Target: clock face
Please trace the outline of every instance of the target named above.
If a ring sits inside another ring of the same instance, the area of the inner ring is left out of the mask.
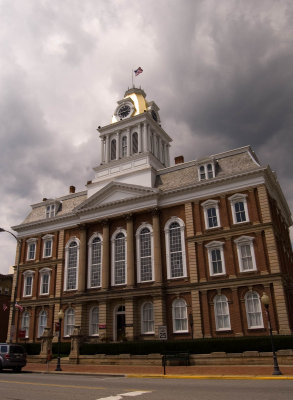
[[[131,107],[129,105],[125,104],[121,106],[118,111],[117,114],[121,119],[125,118],[129,115],[131,111]]]
[[[155,111],[153,110],[152,109],[151,114],[153,118],[156,122],[158,121],[158,117]]]

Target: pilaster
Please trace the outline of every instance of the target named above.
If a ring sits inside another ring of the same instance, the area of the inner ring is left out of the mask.
[[[127,215],[126,217],[127,233],[127,285],[131,287],[135,286],[134,285],[134,249],[133,222],[133,216],[131,215]]]
[[[85,226],[80,226],[80,239],[79,258],[78,279],[78,292],[83,292],[85,291],[86,273],[86,249],[87,251],[86,240],[87,234]]]
[[[162,263],[161,250],[160,229],[160,220],[159,211],[158,209],[154,209],[152,213],[153,236],[154,240],[154,261],[155,277],[155,281],[158,285],[162,283]]]
[[[108,290],[109,286],[110,266],[110,254],[109,229],[109,225],[108,221],[103,221],[103,240],[102,267],[102,289]]]
[[[202,320],[200,304],[199,291],[197,290],[192,290],[191,293],[192,313],[193,318],[193,322],[194,338],[203,338]]]

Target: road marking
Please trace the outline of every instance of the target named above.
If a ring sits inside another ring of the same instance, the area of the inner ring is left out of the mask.
[[[124,396],[125,397],[133,397],[141,395],[147,393],[151,393],[151,391],[133,391],[131,392],[123,393],[116,395],[102,398],[96,399],[99,400],[122,400]]]
[[[42,386],[48,386],[52,387],[52,386],[56,387],[69,388],[88,389],[92,389],[95,390],[97,389],[104,390],[108,388],[104,387],[97,387],[77,385],[66,385],[50,383],[50,384],[43,383],[27,382],[16,381],[4,380],[0,380],[1,383],[10,383],[27,385]]]

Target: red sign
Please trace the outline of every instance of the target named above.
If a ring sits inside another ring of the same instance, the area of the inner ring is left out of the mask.
[[[19,338],[25,338],[26,336],[26,331],[24,330],[19,330],[18,335]]]
[[[106,324],[99,324],[99,329],[106,329]]]
[[[59,322],[56,322],[55,325],[55,332],[59,332],[60,325]]]

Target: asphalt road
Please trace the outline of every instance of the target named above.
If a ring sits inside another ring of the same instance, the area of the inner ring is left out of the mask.
[[[256,399],[275,400],[288,400],[293,398],[293,380],[209,380],[187,379],[162,379],[86,376],[25,373],[16,374],[3,371],[0,375],[0,400],[106,400],[125,400],[129,399],[146,400],[235,400],[252,400]]]

